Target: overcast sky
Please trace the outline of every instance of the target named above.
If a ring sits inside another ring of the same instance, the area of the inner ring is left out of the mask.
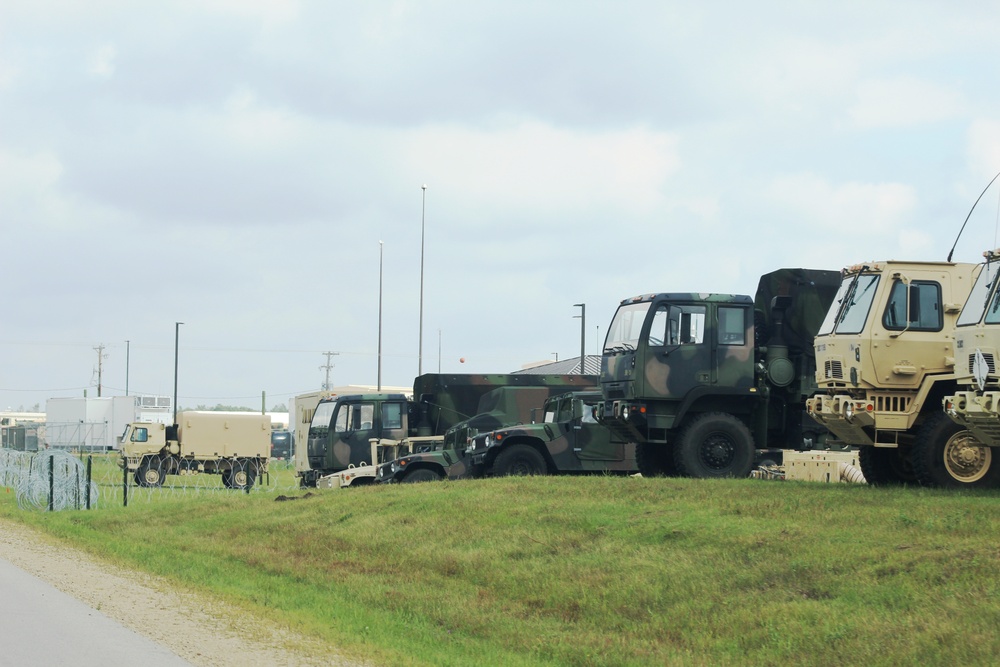
[[[6,0],[0,6],[0,209],[3,305],[0,333],[0,408],[29,409],[55,397],[96,396],[100,345],[102,395],[173,394],[175,321],[180,326],[178,402],[183,407],[222,404],[270,407],[323,385],[328,350],[333,384],[377,383],[380,240],[382,245],[382,384],[410,386],[418,370],[422,216],[424,225],[423,371],[510,372],[529,362],[580,355],[580,303],[586,303],[587,352],[596,353],[619,300],[642,293],[668,291],[753,292],[760,274],[785,266],[834,269],[870,259],[944,260],[973,201],[1000,168],[1000,9],[991,3],[905,2],[584,2],[392,2],[209,0],[166,2]],[[995,244],[1000,184],[993,185],[970,220],[953,259],[973,262]]]

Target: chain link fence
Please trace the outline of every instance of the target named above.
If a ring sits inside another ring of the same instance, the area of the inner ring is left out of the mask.
[[[252,485],[247,485],[245,477],[204,471],[223,471],[230,467],[225,460],[203,461],[176,469],[155,479],[145,471],[124,469],[119,452],[91,452],[50,449],[34,453],[0,449],[0,485],[16,492],[19,507],[26,510],[57,511],[69,509],[89,509],[138,503],[149,503],[174,496],[244,493],[283,493],[299,491],[299,481],[292,461],[272,458],[266,466],[253,468]]]

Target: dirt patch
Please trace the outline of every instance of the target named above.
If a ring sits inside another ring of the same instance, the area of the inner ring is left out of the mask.
[[[0,519],[0,557],[70,595],[138,633],[168,648],[192,664],[207,667],[222,667],[235,664],[288,666],[335,665],[346,667],[360,667],[361,663],[348,661],[330,653],[318,642],[275,627],[273,622],[248,617],[247,612],[206,596],[173,590],[162,580],[147,574],[130,571],[99,560],[82,551],[65,545],[40,532],[12,521]]]

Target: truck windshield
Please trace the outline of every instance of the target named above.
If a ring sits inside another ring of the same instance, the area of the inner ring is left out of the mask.
[[[310,432],[317,434],[324,434],[328,432],[336,405],[334,400],[329,402],[321,402],[316,409],[310,427]]]
[[[629,350],[633,350],[638,346],[642,325],[652,302],[646,302],[627,304],[619,307],[610,325],[603,352],[609,352]]]
[[[861,332],[865,325],[881,274],[857,274],[853,276],[845,277],[834,301],[817,335],[824,335],[836,332],[842,334],[856,334]]]
[[[996,284],[998,266],[988,262],[983,268],[976,281],[957,321],[957,326],[967,326],[979,323],[983,316],[985,310],[989,321],[991,313],[993,318],[991,323],[996,323],[1000,313],[1000,296],[994,294],[992,300],[989,295]]]

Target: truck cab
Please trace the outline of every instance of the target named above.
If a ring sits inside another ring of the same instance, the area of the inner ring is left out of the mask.
[[[954,476],[969,484],[995,488],[1000,485],[1000,441],[1000,374],[997,369],[996,361],[1000,352],[1000,295],[997,277],[1000,272],[1000,249],[984,252],[985,263],[958,318],[955,337],[955,368],[957,391],[945,397],[943,403],[947,415],[964,429],[971,437],[955,443],[945,454],[942,464]]]
[[[838,294],[815,338],[817,394],[806,402],[810,417],[826,427],[837,441],[859,449],[859,460],[866,479],[873,484],[916,482],[945,487],[951,483],[931,470],[938,453],[959,429],[941,411],[942,398],[956,389],[955,342],[956,321],[980,270],[976,264],[935,262],[873,261],[845,268]]]
[[[356,394],[323,399],[317,405],[308,433],[307,450],[311,479],[305,481],[311,485],[320,476],[369,463],[370,441],[374,439],[403,440],[409,433],[411,404],[403,394]]]
[[[609,328],[602,356],[601,383],[603,398],[597,418],[626,442],[635,442],[642,474],[677,473],[696,477],[747,476],[759,451],[770,448],[805,449],[822,436],[821,429],[804,423],[803,400],[815,389],[812,338],[833,299],[840,277],[836,272],[810,269],[781,269],[761,276],[755,296],[732,294],[679,293],[648,294],[622,300]]]

